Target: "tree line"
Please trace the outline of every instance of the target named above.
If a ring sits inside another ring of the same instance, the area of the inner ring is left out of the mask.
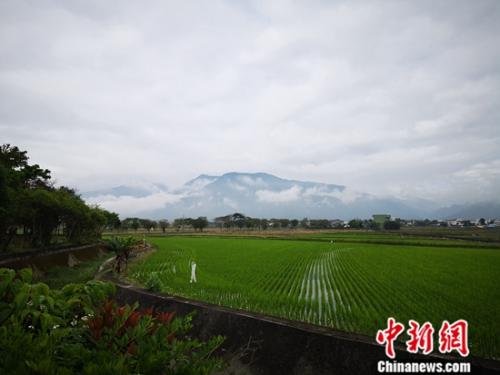
[[[5,251],[12,247],[23,246],[36,247],[45,247],[53,244],[55,235],[61,242],[76,243],[83,243],[92,241],[99,238],[104,229],[115,226],[119,219],[117,214],[97,207],[88,206],[74,189],[65,186],[55,187],[51,177],[50,170],[42,168],[37,164],[30,164],[27,152],[9,144],[2,144],[0,148],[0,250]]]
[[[214,225],[222,229],[234,229],[239,228],[264,230],[271,229],[294,229],[298,228],[307,229],[341,229],[345,228],[372,229],[385,229],[389,230],[400,229],[401,223],[400,219],[386,221],[382,225],[372,220],[366,220],[356,219],[350,220],[346,225],[342,220],[312,219],[304,218],[300,220],[283,218],[278,219],[274,218],[269,219],[248,217],[241,213],[234,213],[234,214],[218,217],[214,221]]]
[[[186,228],[192,228],[201,231],[209,225],[208,221],[206,217],[190,218],[177,218],[171,224],[168,220],[164,219],[156,221],[157,220],[146,219],[134,217],[135,218],[127,218],[121,221],[119,228],[126,231],[130,229],[137,231],[138,229],[142,229],[150,231],[160,228],[165,233],[167,228],[171,227],[177,230],[177,231]]]
[[[164,234],[167,228],[171,228],[177,231],[188,229],[193,229],[201,232],[207,227],[211,227],[218,228],[222,230],[243,230],[294,229],[342,229],[346,228],[378,230],[378,229],[393,230],[400,229],[403,221],[399,219],[389,220],[381,224],[369,219],[353,219],[346,223],[340,220],[316,219],[311,219],[305,218],[301,219],[273,218],[269,219],[263,218],[255,218],[239,213],[234,213],[229,215],[216,217],[212,223],[204,216],[196,218],[176,218],[170,223],[167,219],[159,220],[155,220],[135,217],[131,218],[130,217],[118,222],[114,226],[110,226],[109,229],[118,229],[124,231],[133,230],[135,231],[140,230],[154,231],[161,229]]]
[[[163,232],[170,226],[169,220],[155,220],[139,218],[135,217],[131,218],[130,217],[121,221],[119,227],[125,231],[130,229],[137,230],[139,229],[154,230],[160,227]]]

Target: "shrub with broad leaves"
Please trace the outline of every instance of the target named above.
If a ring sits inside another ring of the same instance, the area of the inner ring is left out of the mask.
[[[114,293],[114,285],[107,283],[94,281],[83,284],[69,284],[61,290],[52,290],[43,283],[31,284],[31,270],[25,269],[18,272],[8,269],[0,269],[0,373],[5,374],[198,374],[209,374],[222,368],[222,361],[213,357],[213,352],[222,342],[222,337],[215,337],[205,343],[188,337],[192,317],[176,318],[173,312],[156,312],[151,308],[139,311],[137,304],[120,306],[111,298]]]

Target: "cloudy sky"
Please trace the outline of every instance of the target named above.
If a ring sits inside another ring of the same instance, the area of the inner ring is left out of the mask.
[[[387,196],[428,198],[443,203],[499,199],[500,185],[500,1],[493,1],[234,1],[43,1],[1,0],[0,5],[0,142],[14,144],[28,150],[32,160],[52,170],[58,183],[73,186],[83,191],[141,182],[159,182],[173,188],[202,173],[218,175],[228,171],[267,172],[286,178],[346,185],[354,189]]]

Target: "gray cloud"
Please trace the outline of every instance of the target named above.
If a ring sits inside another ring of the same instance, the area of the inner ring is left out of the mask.
[[[51,1],[1,1],[0,5],[0,139],[29,150],[33,160],[51,169],[59,182],[87,190],[138,182],[161,182],[174,187],[201,173],[219,175],[229,170],[269,172],[284,177],[346,185],[354,190],[389,196],[427,198],[444,204],[463,201],[497,200],[500,189],[500,90],[500,4],[496,1],[471,1],[247,2],[149,2]],[[170,199],[160,195],[158,201]]]

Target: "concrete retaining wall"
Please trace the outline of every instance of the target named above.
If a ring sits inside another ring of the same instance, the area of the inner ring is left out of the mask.
[[[156,310],[173,311],[182,316],[196,310],[196,316],[193,321],[194,326],[192,332],[195,337],[205,340],[214,335],[222,335],[227,337],[220,352],[228,354],[237,370],[230,373],[245,374],[313,374],[317,375],[328,374],[377,374],[377,361],[386,360],[384,348],[375,343],[372,337],[346,333],[312,325],[235,310],[177,297],[159,295],[127,285],[117,283],[117,298],[120,303],[133,303],[137,301],[143,307],[154,306]],[[461,361],[452,357],[436,356],[410,355],[401,344],[397,349],[397,361],[434,362]],[[500,362],[475,358],[466,358],[472,365],[472,374],[500,374]]]

